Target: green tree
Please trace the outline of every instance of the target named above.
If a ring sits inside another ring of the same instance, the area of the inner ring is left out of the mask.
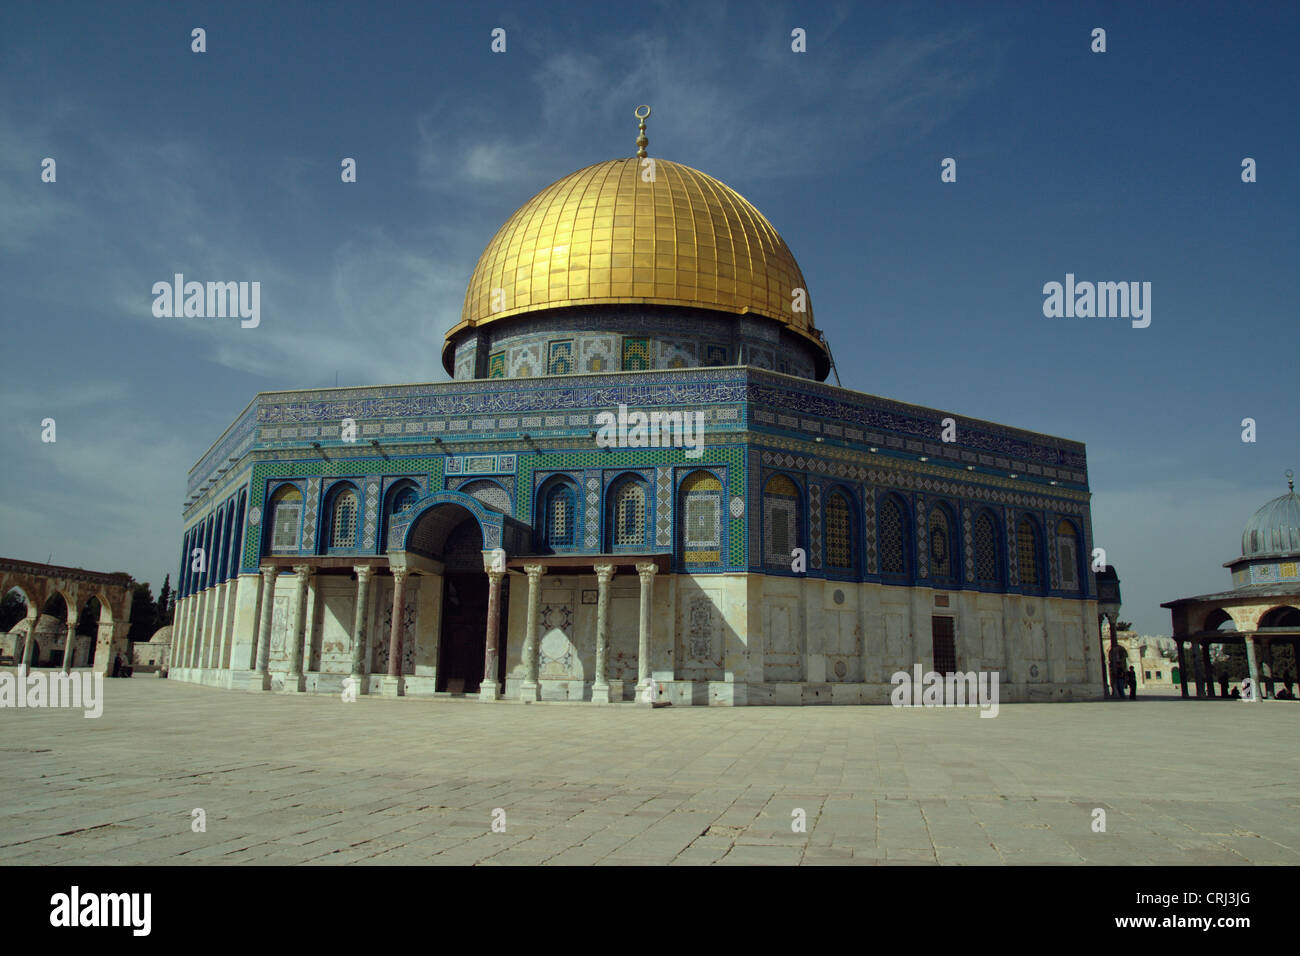
[[[165,577],[164,584],[161,589],[156,603],[155,624],[155,630],[171,624],[173,615],[174,607],[173,595],[170,586],[170,576],[168,572]]]

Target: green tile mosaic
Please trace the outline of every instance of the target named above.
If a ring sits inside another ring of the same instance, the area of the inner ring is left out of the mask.
[[[407,458],[350,458],[325,461],[320,459],[291,461],[264,462],[254,465],[249,492],[249,508],[263,509],[267,480],[271,478],[409,475],[413,476],[428,475],[430,490],[442,490],[444,456]],[[262,524],[260,520],[256,525],[246,523],[241,569],[252,570],[256,568],[260,558],[259,547]]]

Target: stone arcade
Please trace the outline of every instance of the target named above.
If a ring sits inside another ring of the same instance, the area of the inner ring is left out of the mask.
[[[651,181],[631,157],[597,163],[550,184],[513,214],[488,244],[469,281],[461,321],[446,334],[442,360],[451,382],[258,394],[190,472],[171,677],[229,687],[339,693],[349,675],[369,694],[420,696],[467,693],[491,699],[625,701],[648,695],[675,704],[887,703],[895,671],[997,671],[1003,700],[1097,699],[1102,685],[1085,450],[1083,444],[831,387],[831,354],[811,312],[791,307],[807,286],[786,242],[756,208],[720,181],[681,164],[658,159]],[[603,447],[596,429],[620,408],[702,422],[701,447]],[[948,417],[956,422],[956,442],[940,440]],[[806,555],[806,572],[795,571],[795,549]]]

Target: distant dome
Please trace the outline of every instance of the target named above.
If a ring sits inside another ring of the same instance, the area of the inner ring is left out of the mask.
[[[155,632],[149,640],[150,644],[167,644],[171,643],[172,637],[172,626],[168,625],[160,628]]]
[[[1249,557],[1260,555],[1286,555],[1300,553],[1300,497],[1291,489],[1287,494],[1277,497],[1260,507],[1245,526],[1242,537],[1242,556]]]

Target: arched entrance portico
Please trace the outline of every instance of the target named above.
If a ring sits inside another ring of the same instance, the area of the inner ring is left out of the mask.
[[[410,658],[410,648],[403,650],[403,641],[415,641],[415,678],[433,678],[433,692],[472,693],[495,700],[504,681],[504,660],[501,652],[507,590],[504,543],[525,540],[528,530],[505,514],[466,494],[443,490],[418,501],[390,529],[388,559],[395,581],[384,694],[404,693],[402,664]],[[421,606],[437,613],[424,615],[411,635],[409,626],[407,580],[411,574],[420,578],[419,588],[432,587],[433,594],[421,593]]]

